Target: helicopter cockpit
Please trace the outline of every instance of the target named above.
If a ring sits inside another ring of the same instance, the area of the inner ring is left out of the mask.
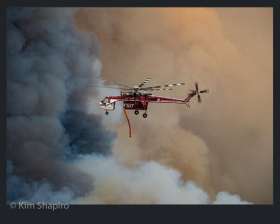
[[[104,99],[100,101],[100,107],[105,110],[107,111],[108,110],[114,110],[115,108],[115,103],[117,102],[111,102],[110,99],[108,99],[107,97],[105,98]]]

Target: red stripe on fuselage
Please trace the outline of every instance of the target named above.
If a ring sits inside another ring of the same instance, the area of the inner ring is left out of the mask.
[[[172,103],[185,104],[186,102],[186,100],[184,99],[180,99],[167,97],[153,96],[139,96],[141,97],[135,96],[109,96],[105,97],[111,100],[121,101],[130,102],[137,102],[137,101],[142,103],[145,109],[145,104],[149,102],[154,103]],[[189,100],[191,97],[190,95],[187,99]]]

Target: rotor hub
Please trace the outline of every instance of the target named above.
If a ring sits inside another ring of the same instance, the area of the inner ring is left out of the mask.
[[[133,86],[134,91],[137,92],[138,92],[139,88],[139,86]]]

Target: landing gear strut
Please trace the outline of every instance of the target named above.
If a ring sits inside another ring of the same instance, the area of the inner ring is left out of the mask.
[[[138,115],[140,113],[138,112],[140,111],[136,110],[134,111],[135,115]]]
[[[107,111],[104,113],[107,115],[110,113]]]
[[[147,118],[147,113],[144,113],[143,116],[143,118]]]

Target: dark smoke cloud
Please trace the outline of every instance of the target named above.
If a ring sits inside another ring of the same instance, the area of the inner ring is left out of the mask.
[[[80,154],[87,154],[90,152],[94,152],[106,154],[110,154],[113,143],[112,141],[108,141],[108,139],[114,139],[116,135],[115,133],[106,131],[101,122],[101,115],[91,115],[93,114],[88,115],[82,111],[68,111],[65,116],[64,126],[66,129],[66,133],[69,133],[70,143],[71,148],[75,153]]]
[[[100,50],[96,37],[92,33],[80,31],[75,24],[74,16],[78,9],[62,8],[7,8],[7,141],[8,163],[8,201],[16,201],[20,200],[54,202],[70,202],[74,197],[83,195],[92,189],[93,177],[71,165],[71,160],[75,159],[78,154],[88,154],[93,153],[110,154],[116,134],[105,129],[102,124],[100,115],[89,114],[87,106],[87,96],[96,97],[98,92],[87,86],[98,83],[100,76],[100,63],[96,56]]]

